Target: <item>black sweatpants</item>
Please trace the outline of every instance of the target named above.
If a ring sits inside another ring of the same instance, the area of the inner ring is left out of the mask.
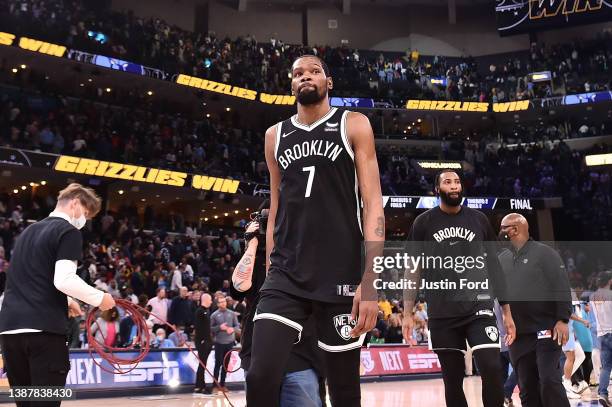
[[[209,355],[212,350],[212,344],[208,343],[201,343],[201,342],[197,344],[196,349],[198,354],[198,358],[206,365]],[[201,389],[205,389],[206,385],[205,384],[205,370],[199,362],[198,367],[196,374],[196,380],[195,387]]]
[[[45,332],[37,332],[35,333],[8,334],[0,335],[2,342],[2,351],[5,368],[10,386],[52,386],[65,387],[67,374],[70,369],[69,354],[65,335],[54,334]],[[17,407],[55,407],[60,406],[61,402],[57,401],[48,402],[17,402]]]
[[[226,374],[227,374],[226,367],[224,362],[227,354],[232,351],[234,343],[224,344],[215,343],[214,347],[215,349],[215,361],[214,374],[215,380],[218,380],[220,386],[225,386]],[[221,370],[220,380],[219,378],[219,370]]]
[[[510,347],[510,354],[513,365],[516,369],[519,381],[521,405],[525,407],[569,407],[569,403],[565,389],[562,384],[562,367],[560,361],[562,353],[561,347],[550,338],[537,339],[537,333],[531,334],[519,334],[516,340]]]
[[[499,407],[503,406],[504,399],[503,388],[503,375],[501,367],[500,353],[499,348],[481,348],[473,351],[474,358],[480,374],[482,383],[482,399],[484,407]],[[465,357],[463,353],[456,350],[435,350],[441,365],[445,391],[446,406],[451,407],[469,407],[463,389],[463,381],[465,374]]]
[[[254,325],[254,330],[250,369],[247,374],[247,406],[252,407],[278,407],[281,386],[290,352],[297,338],[297,331],[288,325],[269,319],[260,319]],[[361,402],[359,369],[360,361],[360,348],[338,352],[325,352],[326,377],[329,390],[329,394],[333,407],[359,407]]]

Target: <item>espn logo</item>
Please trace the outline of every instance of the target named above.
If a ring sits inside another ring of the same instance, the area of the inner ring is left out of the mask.
[[[155,381],[157,375],[162,375],[162,380],[164,383],[174,379],[175,380],[179,380],[179,365],[178,361],[168,361],[164,362],[160,361],[153,361],[149,362],[140,362],[137,368],[126,374],[113,375],[115,382],[151,382]]]
[[[429,353],[425,354],[408,354],[408,360],[410,369],[432,369],[436,367],[441,369],[441,366],[437,356],[433,353]]]

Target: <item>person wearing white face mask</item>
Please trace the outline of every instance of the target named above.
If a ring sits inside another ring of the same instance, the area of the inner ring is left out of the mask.
[[[55,210],[46,218],[27,227],[17,238],[7,276],[7,282],[3,306],[0,312],[0,335],[6,372],[11,387],[30,386],[55,386],[64,387],[70,366],[66,338],[68,316],[83,315],[79,305],[70,296],[106,311],[116,305],[112,296],[88,285],[76,275],[77,262],[82,260],[82,239],[80,228],[100,211],[101,200],[92,189],[73,183],[60,192]],[[45,404],[59,406],[60,402]]]

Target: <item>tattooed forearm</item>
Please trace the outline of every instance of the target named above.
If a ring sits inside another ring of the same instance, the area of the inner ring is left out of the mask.
[[[377,220],[377,226],[375,230],[375,232],[376,236],[380,237],[384,237],[385,233],[385,230],[384,217],[378,217]]]
[[[246,255],[240,262],[237,266],[236,268],[235,275],[235,280],[237,281],[246,279],[250,278],[251,271],[251,267],[247,267],[252,263],[252,256],[248,255]]]

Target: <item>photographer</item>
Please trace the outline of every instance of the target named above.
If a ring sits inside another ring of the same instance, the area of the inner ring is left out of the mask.
[[[230,291],[231,296],[238,301],[246,300],[246,308],[243,320],[240,357],[245,376],[250,367],[251,353],[251,345],[253,330],[253,319],[259,299],[260,289],[266,277],[265,262],[265,236],[268,214],[269,202],[267,199],[260,207],[258,212],[252,215],[253,221],[247,225],[245,236],[245,250],[232,275],[232,285]],[[298,405],[303,406],[321,406],[325,397],[323,381],[322,356],[313,335],[314,323],[312,317],[305,326],[299,342],[294,346],[285,370],[285,375],[282,386],[280,398],[281,407]]]

